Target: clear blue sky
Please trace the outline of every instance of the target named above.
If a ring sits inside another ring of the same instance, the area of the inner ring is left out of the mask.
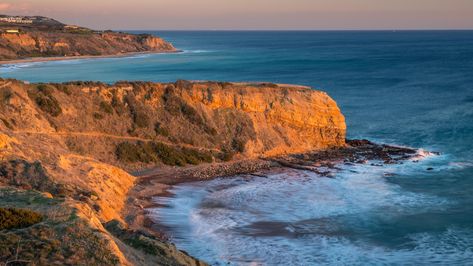
[[[53,17],[70,24],[77,24],[97,29],[456,29],[473,29],[473,0],[67,0],[0,0],[0,14],[43,15]]]

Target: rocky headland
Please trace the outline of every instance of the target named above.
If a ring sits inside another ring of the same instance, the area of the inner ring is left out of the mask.
[[[194,180],[241,172],[256,171],[267,165],[259,159],[296,153],[345,147],[345,125],[344,118],[335,102],[325,93],[306,87],[265,83],[234,83],[178,81],[174,83],[120,82],[112,85],[94,82],[76,82],[57,84],[29,84],[15,80],[0,80],[0,208],[16,208],[33,211],[42,216],[42,220],[33,224],[19,224],[17,228],[0,228],[0,262],[19,260],[38,265],[62,264],[139,265],[204,265],[168,243],[145,217],[146,193],[141,189],[146,182],[153,182],[153,190],[164,176],[161,186],[184,181],[175,175],[181,171],[202,172],[201,176],[189,177]],[[158,173],[155,179],[148,173]]]
[[[38,61],[68,59],[90,57],[98,57],[119,56],[128,55],[134,53],[158,53],[175,52],[179,51],[173,45],[158,37],[153,36],[149,34],[133,34],[110,31],[97,31],[82,27],[77,26],[67,25],[51,19],[42,17],[32,17],[32,24],[6,22],[0,21],[0,63],[5,63],[14,62],[18,60]]]
[[[301,86],[264,83],[195,82],[179,81],[173,83],[123,82],[112,84],[85,82],[30,84],[15,80],[0,80],[0,208],[5,214],[0,220],[0,263],[13,262],[35,265],[205,265],[205,263],[178,250],[167,238],[158,225],[147,216],[147,208],[153,207],[152,196],[165,193],[169,186],[177,183],[243,174],[261,175],[287,168],[315,172],[327,179],[339,163],[352,164],[376,160],[382,163],[398,163],[416,155],[416,150],[375,144],[365,140],[345,140],[346,127],[344,117],[337,105],[326,93]]]

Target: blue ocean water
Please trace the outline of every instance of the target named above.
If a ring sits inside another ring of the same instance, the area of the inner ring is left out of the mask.
[[[342,265],[403,265],[408,264],[473,265],[473,31],[396,31],[298,32],[205,32],[166,31],[152,33],[163,37],[185,52],[177,54],[138,55],[132,57],[22,64],[0,67],[0,76],[16,78],[34,82],[81,80],[109,81],[130,80],[173,81],[177,79],[241,81],[265,81],[308,85],[328,92],[338,103],[346,117],[349,138],[367,138],[375,141],[441,152],[441,156],[427,156],[418,163],[410,162],[395,166],[359,166],[344,168],[337,173],[335,179],[324,179],[305,172],[288,172],[264,178],[241,177],[180,185],[173,188],[174,197],[155,199],[169,206],[155,211],[156,217],[169,228],[178,247],[213,264],[260,265],[313,265],[317,264]]]

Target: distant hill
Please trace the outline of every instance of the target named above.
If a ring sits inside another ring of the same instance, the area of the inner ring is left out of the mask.
[[[0,15],[0,60],[13,60],[35,58],[39,57],[90,56],[109,56],[140,52],[173,52],[177,51],[172,45],[160,38],[147,34],[142,34],[138,35],[111,31],[97,31],[83,27],[74,25],[67,25],[51,18],[40,16],[12,16]]]
[[[0,15],[0,25],[3,26],[8,26],[35,27],[39,27],[43,26],[47,27],[60,28],[64,27],[66,25],[54,19],[42,16],[18,16]]]

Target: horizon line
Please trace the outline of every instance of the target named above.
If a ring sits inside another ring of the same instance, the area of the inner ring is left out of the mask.
[[[254,31],[256,32],[261,31],[290,31],[299,32],[303,31],[310,32],[314,32],[321,31],[319,32],[340,31],[385,31],[395,32],[398,31],[473,31],[473,28],[444,28],[446,29],[438,28],[405,28],[403,29],[111,29],[114,31],[230,31],[228,32],[235,31]]]

